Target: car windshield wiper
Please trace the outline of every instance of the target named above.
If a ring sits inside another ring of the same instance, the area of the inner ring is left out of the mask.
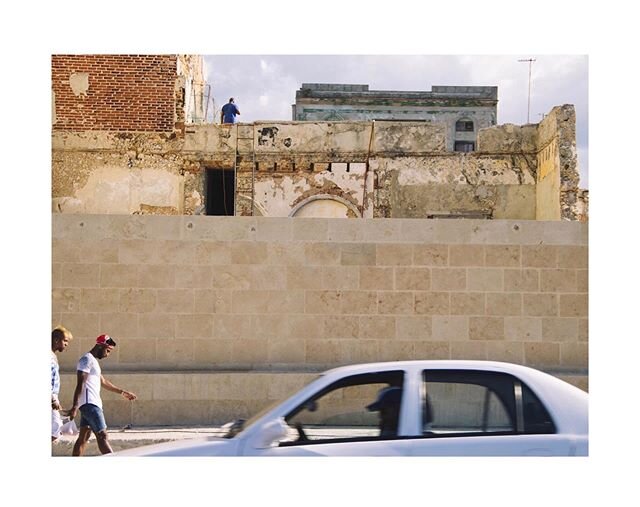
[[[224,438],[232,438],[242,431],[244,429],[244,425],[247,420],[240,418],[233,421],[224,425],[223,429],[227,430],[223,437]]]

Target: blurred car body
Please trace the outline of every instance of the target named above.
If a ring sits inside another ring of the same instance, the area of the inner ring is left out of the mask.
[[[344,366],[327,371],[290,397],[265,409],[248,421],[239,420],[228,424],[225,438],[212,437],[147,446],[116,453],[112,456],[588,456],[588,394],[556,377],[532,368],[508,363],[484,361],[439,360],[435,361],[405,361]],[[394,407],[385,407],[385,399],[393,400]]]

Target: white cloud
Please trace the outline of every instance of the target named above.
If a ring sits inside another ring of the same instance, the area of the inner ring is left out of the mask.
[[[530,122],[537,122],[554,106],[569,103],[576,106],[577,136],[580,168],[582,174],[581,185],[586,185],[589,164],[587,130],[588,114],[588,58],[580,55],[552,55],[515,54],[511,55],[213,55],[205,57],[216,111],[233,95],[240,109],[242,121],[247,122],[262,120],[291,120],[291,105],[295,103],[295,93],[302,83],[311,82],[366,84],[373,90],[430,90],[433,85],[475,85],[498,86],[498,123],[524,124],[527,120],[528,64],[517,61],[521,59],[535,58],[532,68]]]

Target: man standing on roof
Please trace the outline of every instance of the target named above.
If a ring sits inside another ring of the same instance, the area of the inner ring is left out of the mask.
[[[235,105],[233,96],[229,100],[229,102],[222,107],[221,116],[221,123],[226,124],[231,124],[235,123],[236,119],[235,120],[236,115],[240,115],[239,108]]]
[[[120,394],[130,402],[138,397],[134,394],[116,386],[104,378],[98,361],[109,356],[116,343],[110,336],[104,334],[97,337],[95,346],[87,353],[80,358],[77,367],[77,383],[73,399],[73,405],[69,412],[69,416],[72,420],[79,409],[81,416],[79,435],[72,452],[72,456],[82,456],[92,431],[96,436],[99,449],[102,454],[107,454],[113,452],[108,440],[107,427],[102,408],[102,401],[100,395],[101,387],[113,392]]]

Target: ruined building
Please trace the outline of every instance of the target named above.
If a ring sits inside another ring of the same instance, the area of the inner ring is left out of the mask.
[[[377,111],[371,120],[345,121],[280,121],[230,125],[202,124],[202,61],[196,57],[174,56],[111,56],[53,56],[53,211],[68,213],[180,214],[418,218],[462,216],[540,220],[584,219],[578,180],[575,137],[575,112],[572,105],[556,106],[539,124],[490,126],[495,122],[496,88],[434,88],[416,111],[406,112],[406,121],[386,120],[384,111]],[[314,118],[308,103],[323,91],[304,88],[297,93],[296,117]],[[461,109],[456,112],[438,112],[426,105],[456,97]],[[447,116],[445,121],[409,121],[420,114]],[[474,152],[455,152],[455,142],[474,142]],[[356,97],[378,92],[358,91]]]
[[[415,91],[392,91],[370,90],[367,85],[308,83],[303,83],[300,89],[296,91],[296,102],[293,106],[293,121],[368,121],[373,120],[418,121],[423,120],[445,124],[445,143],[448,151],[470,152],[476,150],[478,129],[496,125],[497,111],[497,87],[485,86],[433,86],[431,92]]]
[[[63,407],[73,393],[76,361],[102,332],[112,334],[120,344],[104,366],[115,383],[128,386],[140,396],[133,405],[110,392],[103,395],[110,425],[209,424],[247,416],[309,380],[324,368],[347,363],[421,358],[482,359],[504,360],[539,367],[585,387],[588,364],[588,229],[579,197],[573,105],[555,106],[539,124],[482,126],[473,116],[475,151],[453,151],[450,126],[442,122],[385,119],[280,121],[225,125],[203,123],[206,91],[201,57],[181,55],[55,55],[52,59],[52,325],[64,324],[76,337],[61,358]]]

